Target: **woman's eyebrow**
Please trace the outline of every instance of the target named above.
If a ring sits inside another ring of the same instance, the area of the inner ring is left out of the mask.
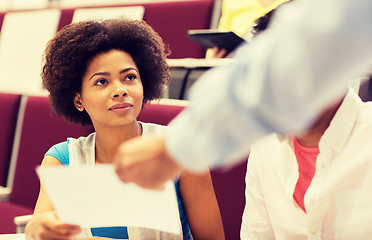
[[[106,72],[96,72],[98,73],[94,73],[89,79],[90,80],[95,76],[99,75],[106,76],[110,76],[110,73]]]
[[[110,73],[106,72],[96,72],[98,73],[94,73],[89,79],[90,80],[95,76],[99,75],[104,76],[110,76]],[[139,71],[137,69],[133,67],[128,67],[130,68],[126,68],[120,71],[120,74],[122,74],[129,71],[133,70],[137,72]]]
[[[124,73],[128,71],[133,70],[137,72],[139,71],[137,69],[133,67],[128,67],[130,68],[126,68],[120,71],[120,74]]]

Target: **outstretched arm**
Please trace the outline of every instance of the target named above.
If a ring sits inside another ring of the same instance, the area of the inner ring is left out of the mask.
[[[270,26],[249,44],[239,50],[236,56],[237,60],[229,65],[213,69],[205,74],[193,85],[190,95],[190,105],[171,123],[172,127],[167,133],[166,144],[169,154],[182,166],[193,171],[201,171],[204,167],[205,161],[210,168],[234,164],[246,156],[252,143],[258,138],[274,132],[283,133],[304,131],[324,109],[329,106],[344,93],[347,82],[367,69],[372,57],[372,30],[369,25],[372,20],[372,0],[304,0],[289,3],[279,8],[273,18]]]
[[[168,131],[163,143],[161,151],[153,155],[150,151],[147,157],[157,164],[150,164],[152,170],[144,164],[139,168],[124,167],[137,162],[136,156],[144,156],[148,146],[140,141],[126,143],[120,147],[116,160],[117,171],[123,180],[136,182],[147,187],[153,187],[174,176],[178,165],[195,172],[205,171],[206,164],[210,168],[233,165],[246,156],[252,143],[259,138],[273,132],[283,133],[304,131],[323,110],[342,94],[349,80],[366,70],[372,55],[372,29],[369,25],[372,21],[372,0],[303,0],[287,4],[279,9],[273,18],[272,24],[251,43],[240,50],[236,57],[239,60],[227,66],[213,69],[205,74],[193,86],[190,97],[191,103],[170,125],[174,126]],[[135,149],[142,154],[136,154],[130,148]],[[131,155],[129,163],[125,155]],[[147,173],[142,175],[140,168]]]

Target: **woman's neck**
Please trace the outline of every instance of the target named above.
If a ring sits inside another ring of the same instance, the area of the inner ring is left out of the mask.
[[[115,154],[120,144],[128,140],[141,135],[142,133],[142,127],[140,123],[136,121],[130,124],[123,127],[108,127],[104,126],[95,128],[96,132],[95,155],[96,163],[112,163]]]
[[[325,111],[323,113],[311,128],[305,134],[301,135],[297,135],[296,138],[300,145],[306,147],[318,147],[318,146],[320,139],[326,130],[329,126],[333,118],[336,113],[342,102],[342,101],[334,105],[329,108]]]

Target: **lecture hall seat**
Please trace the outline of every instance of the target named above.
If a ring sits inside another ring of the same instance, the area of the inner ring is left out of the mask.
[[[184,109],[184,106],[173,105],[159,104],[153,103],[155,104],[146,104],[143,108],[138,117],[137,120],[144,122],[148,122],[163,125],[168,125],[168,123]]]
[[[52,146],[57,143],[65,140],[69,137],[74,137],[85,136],[93,131],[92,127],[82,127],[79,125],[65,122],[63,118],[56,115],[51,115],[50,105],[47,97],[40,96],[23,96],[21,101],[20,112],[18,116],[15,139],[8,178],[7,187],[12,188],[7,202],[0,202],[0,233],[16,233],[16,227],[13,222],[15,216],[31,214],[36,202],[39,190],[39,181],[34,168],[40,164],[46,151]]]
[[[236,240],[240,239],[240,231],[242,219],[245,203],[245,176],[247,164],[247,160],[245,160],[228,170],[219,169],[215,169],[211,171],[211,175],[216,197],[219,205],[221,215],[223,222],[224,231],[226,240]]]
[[[133,2],[115,5],[100,6],[78,7],[72,8],[67,7],[61,8],[61,18],[59,23],[58,30],[62,29],[66,25],[72,22],[75,9],[76,10],[83,9],[106,8],[132,6],[142,5],[145,9],[143,19],[162,37],[165,43],[169,48],[171,52],[169,58],[201,58],[205,57],[205,49],[187,37],[187,31],[191,29],[206,29],[210,27],[211,19],[213,11],[214,0],[194,0],[172,1],[155,1],[136,3]]]
[[[0,186],[5,186],[6,183],[11,155],[11,151],[15,132],[16,122],[20,101],[21,95],[17,94],[7,93],[0,93],[0,108],[1,110],[0,127]]]

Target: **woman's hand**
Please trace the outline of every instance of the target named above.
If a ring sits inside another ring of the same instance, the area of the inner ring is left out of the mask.
[[[57,216],[55,211],[48,211],[34,216],[26,226],[25,233],[27,240],[47,240],[58,239],[65,240],[73,239],[81,232],[81,228],[77,225],[67,224],[61,222]]]

